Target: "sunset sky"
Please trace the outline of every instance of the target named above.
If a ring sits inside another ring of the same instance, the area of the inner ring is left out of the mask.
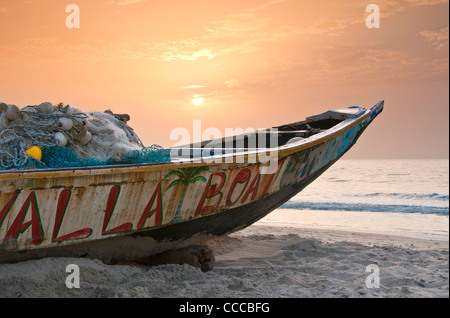
[[[308,116],[329,110],[355,105],[371,107],[381,99],[385,99],[385,110],[366,131],[357,144],[344,158],[351,159],[394,159],[449,158],[449,0],[339,0],[94,0],[0,0],[0,101],[22,107],[48,101],[55,103],[63,102],[86,111],[102,111],[109,109],[116,113],[128,113],[131,117],[130,124],[146,145],[157,144],[168,147],[177,142],[170,140],[170,132],[179,126],[192,130],[193,120],[202,120],[202,128],[216,127],[225,133],[225,128],[264,128],[302,120]],[[66,28],[66,6],[76,3],[80,10],[80,29]],[[380,28],[366,28],[366,7],[371,3],[380,7]]]

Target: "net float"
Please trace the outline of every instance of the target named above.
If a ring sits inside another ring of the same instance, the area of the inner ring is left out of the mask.
[[[41,161],[42,157],[42,151],[39,147],[35,146],[29,146],[25,151],[25,153],[35,158],[40,161]]]
[[[73,110],[71,106],[69,105],[67,105],[62,108],[62,112],[68,115],[72,115],[73,114]]]
[[[37,106],[37,111],[40,113],[52,113],[54,109],[53,105],[49,102],[44,102]]]
[[[92,136],[91,132],[87,131],[86,130],[86,135],[82,138],[79,140],[80,145],[85,145],[89,143],[91,141],[93,136]]]
[[[16,106],[14,105],[10,105],[6,111],[5,114],[5,118],[12,122],[13,121],[22,117],[20,109]]]
[[[57,142],[59,146],[63,146],[63,147],[67,145],[68,140],[66,136],[62,133],[60,132],[56,132],[58,133],[55,133],[54,137]]]
[[[83,125],[77,122],[76,121],[73,125],[73,128],[69,131],[73,138],[77,140],[80,140],[85,137],[87,130]]]
[[[9,108],[7,104],[3,103],[0,103],[0,114],[6,112],[8,109]]]
[[[68,131],[72,129],[73,125],[73,121],[69,118],[62,117],[58,119],[58,126],[62,128],[66,131]]]

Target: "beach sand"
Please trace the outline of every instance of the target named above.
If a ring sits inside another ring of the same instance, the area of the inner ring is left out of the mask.
[[[403,224],[394,224],[401,215],[388,216],[384,214],[366,215],[369,225],[357,224],[359,214],[346,215],[342,214],[334,219],[330,216],[318,226],[316,218],[324,219],[320,211],[304,215],[303,222],[288,222],[298,215],[298,211],[291,216],[284,210],[277,210],[267,218],[242,231],[205,243],[214,251],[216,262],[214,269],[205,273],[193,266],[168,264],[153,267],[122,265],[107,265],[97,260],[73,258],[50,258],[20,262],[15,264],[0,264],[0,297],[163,297],[214,298],[223,297],[242,298],[287,297],[292,298],[305,297],[449,297],[449,260],[448,217],[442,217],[437,224],[433,216],[409,215],[409,224],[436,227],[433,231],[421,231],[413,225],[409,236],[399,230],[407,231]],[[70,264],[77,264],[80,270],[80,288],[66,288],[66,267]],[[376,285],[376,269],[378,269],[379,286]],[[384,226],[376,226],[377,222],[383,222]],[[388,233],[402,233],[405,235],[394,235]],[[344,222],[344,226],[339,226],[339,222]]]

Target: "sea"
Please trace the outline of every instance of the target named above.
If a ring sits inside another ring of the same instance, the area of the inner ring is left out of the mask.
[[[311,184],[285,204],[256,224],[256,225],[293,227],[378,233],[428,239],[449,240],[449,160],[340,160],[331,167]]]

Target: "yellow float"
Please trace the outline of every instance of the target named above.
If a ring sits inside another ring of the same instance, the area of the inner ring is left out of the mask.
[[[25,151],[25,153],[35,158],[40,161],[41,161],[42,157],[42,151],[39,147],[35,146],[29,146]]]

